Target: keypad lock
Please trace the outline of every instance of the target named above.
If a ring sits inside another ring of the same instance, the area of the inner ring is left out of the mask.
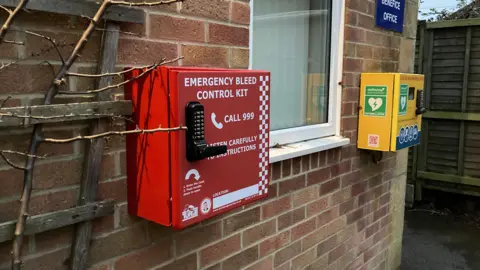
[[[186,107],[186,114],[185,112],[186,120],[187,131],[186,138],[186,152],[187,160],[192,162],[227,153],[227,145],[213,146],[208,146],[208,145],[205,139],[204,118],[204,106],[198,102],[189,102]]]

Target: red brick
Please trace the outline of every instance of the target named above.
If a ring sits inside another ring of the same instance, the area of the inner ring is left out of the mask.
[[[360,85],[360,78],[359,73],[352,73],[344,72],[344,83],[343,85],[347,87],[359,87]]]
[[[74,233],[74,226],[68,226],[62,228],[37,234],[35,236],[35,252],[43,252],[49,250],[58,249],[62,247],[66,247],[70,245],[72,241]]]
[[[115,269],[118,270],[142,269],[146,269],[165,262],[172,258],[173,258],[173,252],[171,247],[173,244],[170,238],[166,238],[163,242],[155,244],[149,247],[123,257],[122,257],[115,262]]]
[[[350,103],[352,102],[344,103],[346,102],[342,103],[342,116],[351,116],[355,115],[353,106],[357,104],[358,105],[357,103]],[[346,135],[345,137],[347,137]]]
[[[336,178],[321,184],[320,189],[320,193],[319,191],[320,196],[331,193],[339,188],[340,188],[340,178]]]
[[[310,156],[310,167],[311,169],[315,169],[319,167],[319,155],[322,153],[312,153]],[[322,167],[321,163],[320,166],[321,167]]]
[[[357,16],[357,26],[368,29],[373,29],[375,25],[375,21],[373,17],[358,13]]]
[[[304,155],[306,156],[302,156],[302,172],[305,172],[309,170],[310,168],[310,156],[312,155]]]
[[[337,163],[340,161],[341,153],[339,148],[333,148],[335,149],[331,149],[326,152],[326,158],[327,164],[332,165]]]
[[[377,232],[380,228],[380,222],[377,222],[373,224],[366,228],[366,230],[365,237],[368,238]]]
[[[119,223],[120,226],[122,227],[126,227],[136,223],[142,220],[141,218],[133,215],[130,215],[128,211],[128,204],[123,204],[125,205],[118,206],[118,210],[120,218]]]
[[[234,256],[229,258],[222,263],[222,268],[225,269],[239,269],[244,267],[257,260],[258,258],[258,252],[259,248],[258,246],[254,246],[254,247],[249,248]]]
[[[292,167],[291,163],[292,165],[291,159],[287,159],[287,160],[282,161],[282,176],[283,178],[287,177],[291,175]]]
[[[127,179],[123,178],[121,179],[109,182],[104,182],[99,184],[97,194],[97,199],[100,200],[114,200],[117,202],[123,202],[127,200],[127,189],[126,180]]]
[[[94,235],[94,236],[98,234],[104,233],[108,231],[112,231],[114,228],[114,222],[115,222],[114,218],[114,214],[113,214],[111,215],[110,215],[92,220],[92,231]]]
[[[272,235],[275,234],[276,230],[276,224],[275,220],[270,220],[270,221],[257,225],[243,232],[243,246],[247,246],[264,238]]]
[[[268,203],[262,206],[262,218],[265,219],[278,215],[291,209],[291,196],[287,196]]]
[[[291,229],[291,237],[292,241],[294,241],[301,238],[306,235],[314,231],[316,227],[316,218],[312,218],[312,219],[306,221],[302,223],[297,225]]]
[[[197,253],[193,253],[193,254],[187,256],[176,260],[172,263],[160,268],[156,268],[155,270],[174,270],[172,269],[179,270],[194,270],[198,269],[197,264]]]
[[[244,270],[264,270],[273,269],[273,256],[270,256],[255,264],[251,266]]]
[[[344,70],[347,71],[359,72],[363,70],[363,62],[365,62],[361,59],[345,58],[344,61]]]
[[[257,207],[252,209],[235,215],[230,217],[226,218],[223,223],[224,231],[224,235],[228,235],[234,233],[234,232],[246,227],[254,224],[260,221],[260,207]]]
[[[232,2],[231,13],[231,21],[237,23],[242,24],[246,24],[246,25],[250,24],[250,5],[245,3],[236,2]]]
[[[278,250],[286,245],[290,242],[290,231],[287,231],[280,233],[264,241],[259,245],[260,249],[260,257],[263,257],[277,250]]]
[[[303,205],[312,201],[318,198],[318,190],[316,186],[314,186],[302,190],[294,194],[293,195],[293,206],[296,207]]]
[[[229,67],[228,58],[228,48],[212,47],[201,46],[191,45],[183,45],[182,48],[184,58],[182,63],[187,66],[197,66],[220,67]]]
[[[302,157],[297,157],[292,160],[292,171],[293,175],[295,175],[299,174],[302,170]]]
[[[364,212],[363,208],[361,208],[347,215],[347,224],[350,224],[360,219],[364,216]]]
[[[221,241],[221,242],[214,244],[203,249],[199,252],[200,258],[200,267],[203,267],[221,259],[227,257],[235,252],[240,250],[241,244],[240,234],[237,234]]]
[[[334,220],[338,217],[339,217],[339,207],[338,206],[331,208],[317,216],[317,226],[320,227]]]
[[[374,220],[378,220],[388,214],[389,209],[389,205],[384,205],[386,206],[381,207],[379,210],[375,211],[374,216]]]
[[[350,198],[351,198],[351,187],[346,187],[348,188],[341,189],[337,191],[332,194],[332,205],[336,205],[340,203],[344,202]]]
[[[176,44],[148,41],[144,40],[120,39],[118,47],[119,53],[117,58],[118,64],[152,64],[158,62],[162,59],[173,59],[178,56],[177,48]]]
[[[280,250],[275,254],[274,259],[274,266],[277,267],[283,264],[291,259],[297,255],[300,254],[301,250],[301,243],[302,242],[298,241]]]
[[[355,205],[355,198],[351,198],[351,199],[345,202],[341,203],[339,207],[340,215],[342,215],[346,214],[354,209]]]
[[[221,20],[227,21],[229,17],[229,1],[221,0],[196,0],[194,1],[188,1],[182,2],[182,6],[181,13],[190,14],[197,16],[199,16]]]
[[[194,20],[163,15],[150,15],[150,38],[165,39],[187,41],[205,42],[205,25],[204,21]]]
[[[364,263],[363,256],[361,256],[356,259],[347,266],[345,270],[357,270],[361,268],[361,267]]]
[[[306,185],[306,179],[305,175],[300,175],[290,179],[286,180],[279,183],[279,194],[280,196],[291,192],[297,190],[304,188]]]
[[[336,247],[338,243],[337,239],[337,235],[334,235],[329,238],[323,241],[317,245],[317,256],[319,257],[327,253],[332,250]]]
[[[119,231],[100,238],[92,239],[91,246],[89,251],[90,257],[89,262],[92,264],[118,256],[134,250],[146,247],[150,245],[147,235],[147,227],[145,223],[139,223],[139,224],[124,230]],[[171,254],[170,247],[172,242],[168,242],[168,245],[163,246],[162,253],[166,253]],[[163,256],[159,252],[158,256]]]
[[[61,61],[57,52],[51,42],[43,38],[31,35],[26,35],[25,40],[25,55],[34,55],[36,56],[28,59],[32,60],[52,60]],[[72,44],[76,44],[81,37],[81,33],[76,34],[72,33],[55,33],[51,32],[35,31],[37,33],[45,35],[55,40],[56,43],[62,56],[66,60],[69,56],[73,48]],[[77,61],[80,62],[95,62],[98,58],[100,50],[100,42],[101,36],[95,32],[89,39],[89,41],[85,46],[80,55]],[[53,74],[50,74],[49,78],[53,81]]]
[[[221,238],[222,234],[222,225],[220,221],[215,223],[203,226],[199,226],[193,229],[182,232],[175,235],[176,249],[176,256],[180,256],[198,248],[206,245]]]
[[[343,117],[342,120],[342,126],[343,130],[348,131],[357,130],[358,126],[358,121],[357,117]]]
[[[28,258],[24,261],[21,270],[54,269],[65,269],[65,265],[68,265],[68,259],[70,255],[70,248],[63,248],[65,249],[56,250],[48,253],[38,254]],[[10,267],[7,269],[11,269]]]
[[[232,45],[239,46],[248,47],[249,43],[249,31],[247,28],[237,27],[212,23],[209,23],[209,40],[208,38],[209,43],[217,44]]]
[[[347,10],[345,16],[346,25],[353,26],[355,26],[357,23],[357,13],[350,10]]]
[[[282,169],[281,166],[281,162],[277,162],[270,165],[271,167],[272,172],[271,173],[271,179],[273,180],[277,180],[281,178],[281,173]]]
[[[315,249],[310,249],[292,260],[292,262],[291,269],[294,270],[304,269],[305,267],[311,263],[317,258]]]
[[[374,257],[379,254],[381,246],[380,244],[377,244],[375,245],[366,251],[365,251],[363,255],[364,255],[364,261],[369,261]]]
[[[359,181],[360,181],[360,172],[357,170],[356,170],[341,177],[342,187],[347,187],[356,183]]]
[[[346,160],[342,162],[331,167],[331,176],[332,178],[347,173],[351,171],[351,160]]]
[[[326,167],[326,168],[319,169],[308,173],[307,176],[307,184],[308,186],[317,184],[322,183],[329,179],[330,177],[331,169],[330,167]]]
[[[354,57],[356,56],[355,47],[355,43],[345,42],[344,47],[344,56],[349,57]]]
[[[6,265],[10,266],[12,258],[11,254],[13,245],[13,241],[8,241],[0,243],[0,268],[0,269],[4,270],[1,267],[2,265]],[[27,237],[23,239],[23,244],[21,253],[24,257],[30,253],[29,248],[30,245],[29,238]],[[7,268],[10,269],[12,268]]]
[[[329,256],[325,255],[321,257],[316,259],[314,262],[307,266],[304,270],[312,270],[323,269],[327,269],[332,270],[334,266],[328,267],[328,257]]]
[[[356,44],[356,57],[368,59],[372,59],[373,57],[373,47],[368,45]]]
[[[309,217],[320,213],[329,207],[329,202],[328,197],[324,197],[322,198],[317,200],[307,205],[307,217]]]
[[[358,102],[359,100],[359,92],[360,92],[358,87],[349,87],[343,89],[343,99],[341,99],[345,102]]]
[[[50,66],[46,64],[20,65],[15,64],[8,67],[0,72],[0,81],[2,81],[2,86],[0,90],[0,94],[5,94],[12,95],[17,93],[21,94],[37,92],[45,92],[49,87],[52,81],[53,72]]]
[[[352,197],[356,196],[366,191],[367,189],[367,181],[364,181],[357,183],[352,186]]]
[[[245,69],[249,67],[249,63],[250,51],[247,49],[231,48],[230,67],[233,68],[241,68]]]
[[[82,170],[82,164],[81,160],[71,160],[69,161],[62,161],[40,164],[37,163],[34,175],[33,190],[41,190],[61,187],[78,184],[80,181]],[[23,172],[15,169],[8,170],[0,170],[0,183],[2,187],[0,191],[0,197],[20,195],[23,188]]]
[[[364,13],[368,13],[368,5],[366,5],[365,1],[361,0],[349,0],[347,4],[347,8],[351,10],[358,11]]]
[[[345,40],[348,41],[358,43],[365,43],[367,39],[366,31],[364,29],[347,26],[345,26]]]
[[[337,247],[329,252],[328,257],[328,261],[330,265],[342,256],[347,252],[346,248],[344,244],[342,244]]]
[[[20,47],[24,47],[18,45],[12,44],[2,43],[2,50],[0,50],[0,57],[5,58],[11,58],[16,59],[20,58],[19,51]],[[15,41],[20,41],[20,40],[15,32],[12,31],[7,33],[4,39],[4,40]],[[0,19],[3,23],[5,20],[5,18],[2,16]]]
[[[90,267],[89,270],[109,270],[110,268],[110,264],[104,264],[102,265],[98,265]]]
[[[291,211],[278,217],[278,230],[283,230],[283,229],[291,226],[305,219],[305,207],[301,207],[301,208]]]
[[[304,250],[308,249],[318,244],[324,240],[325,239],[335,234],[340,231],[345,227],[345,223],[344,219],[340,218],[337,218],[326,225],[320,227],[320,225],[319,224],[319,229],[312,233],[302,239],[302,245]]]
[[[390,213],[389,215],[388,215],[381,219],[381,228],[383,228],[387,226],[392,220],[392,217]]]

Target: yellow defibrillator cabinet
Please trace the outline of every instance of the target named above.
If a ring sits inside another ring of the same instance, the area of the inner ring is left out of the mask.
[[[363,73],[361,76],[360,100],[359,109],[358,148],[379,151],[390,151],[394,152],[420,143],[422,114],[425,110],[424,101],[424,75],[392,73]]]

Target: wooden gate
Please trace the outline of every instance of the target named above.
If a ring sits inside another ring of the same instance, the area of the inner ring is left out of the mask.
[[[424,121],[422,125],[422,144],[410,150],[409,161],[409,180],[415,184],[416,189],[415,196],[416,200],[422,200],[422,188],[438,189],[446,191],[480,196],[480,24],[480,18],[470,20],[463,20],[423,23],[419,24],[417,39],[415,73],[425,74],[426,102],[428,111],[424,116]]]

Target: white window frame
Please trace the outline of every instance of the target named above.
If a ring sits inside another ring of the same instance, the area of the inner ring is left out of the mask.
[[[345,0],[332,0],[332,22],[330,58],[331,59],[330,66],[329,94],[328,109],[328,122],[323,124],[305,126],[273,131],[270,132],[270,146],[275,147],[288,145],[290,149],[288,154],[279,156],[277,155],[269,161],[273,162],[332,148],[341,146],[349,143],[349,140],[340,137],[340,128],[342,96],[342,88],[341,84],[343,71],[344,28]],[[250,28],[250,53],[249,68],[252,69],[253,32],[254,23],[253,21],[254,7],[254,1],[263,1],[261,0],[250,0],[251,9]],[[310,147],[307,141],[312,141],[311,145],[317,145]],[[292,152],[292,146],[297,150]]]

